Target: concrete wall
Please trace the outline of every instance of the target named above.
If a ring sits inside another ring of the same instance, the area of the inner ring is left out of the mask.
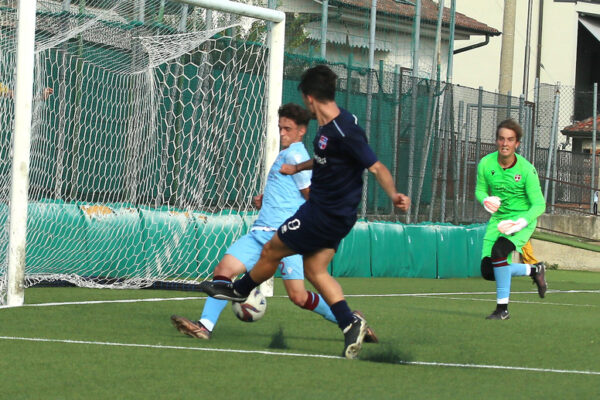
[[[594,240],[600,241],[600,216],[588,216],[566,215],[556,215],[544,214],[538,218],[538,228],[544,228],[563,233],[579,236]],[[598,256],[600,259],[600,254]]]
[[[558,265],[559,269],[587,270],[600,272],[600,253],[592,251],[540,240],[532,239],[531,242],[536,256],[539,260],[544,262],[548,265]]]

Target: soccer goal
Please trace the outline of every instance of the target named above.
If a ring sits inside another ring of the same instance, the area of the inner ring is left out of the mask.
[[[261,192],[268,169],[279,151],[277,110],[281,102],[283,65],[284,12],[225,0],[97,0],[93,1],[37,0],[33,10],[29,1],[0,0],[0,266],[0,305],[17,306],[24,303],[24,288],[38,284],[62,283],[88,287],[139,288],[158,285],[183,289],[206,279],[229,245],[248,230],[256,214],[251,197]]]

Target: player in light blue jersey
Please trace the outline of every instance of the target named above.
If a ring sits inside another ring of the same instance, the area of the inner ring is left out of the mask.
[[[238,275],[252,269],[259,258],[263,245],[271,239],[278,227],[302,205],[308,197],[311,177],[311,171],[305,171],[292,176],[279,173],[283,164],[298,164],[310,158],[301,140],[306,132],[310,116],[307,110],[295,104],[289,103],[279,107],[279,124],[281,151],[270,169],[263,195],[255,196],[253,200],[260,212],[249,233],[239,239],[229,247],[224,257],[216,267],[213,276],[213,280],[229,282]],[[303,263],[301,255],[292,255],[281,260],[279,268],[288,296],[293,303],[301,307],[315,312],[332,322],[337,323],[328,305],[319,294],[306,290],[304,283]],[[170,318],[176,328],[184,334],[201,339],[209,339],[219,317],[228,301],[208,298],[199,321],[193,322],[183,317],[174,315]],[[371,332],[371,340],[376,341],[376,336]]]

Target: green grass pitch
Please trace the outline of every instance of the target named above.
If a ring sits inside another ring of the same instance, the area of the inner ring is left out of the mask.
[[[210,341],[202,341],[181,335],[170,325],[171,313],[198,319],[205,300],[201,293],[146,290],[111,290],[71,288],[35,288],[26,290],[26,307],[0,309],[0,399],[328,399],[543,399],[588,399],[600,397],[600,273],[548,270],[549,293],[541,300],[529,278],[513,278],[509,321],[489,321],[484,319],[495,307],[495,284],[481,279],[452,279],[438,280],[387,278],[340,278],[351,307],[362,311],[380,338],[381,344],[364,344],[359,361],[340,358],[344,338],[336,326],[317,315],[295,307],[287,298],[280,280],[276,280],[275,297],[269,298],[266,316],[257,323],[238,322],[228,306],[224,311]]]

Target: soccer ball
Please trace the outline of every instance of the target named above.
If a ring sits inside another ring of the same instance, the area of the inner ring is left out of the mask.
[[[245,322],[254,322],[260,320],[265,314],[267,303],[265,296],[261,293],[258,287],[251,291],[247,299],[243,302],[232,302],[232,309],[237,318]]]

